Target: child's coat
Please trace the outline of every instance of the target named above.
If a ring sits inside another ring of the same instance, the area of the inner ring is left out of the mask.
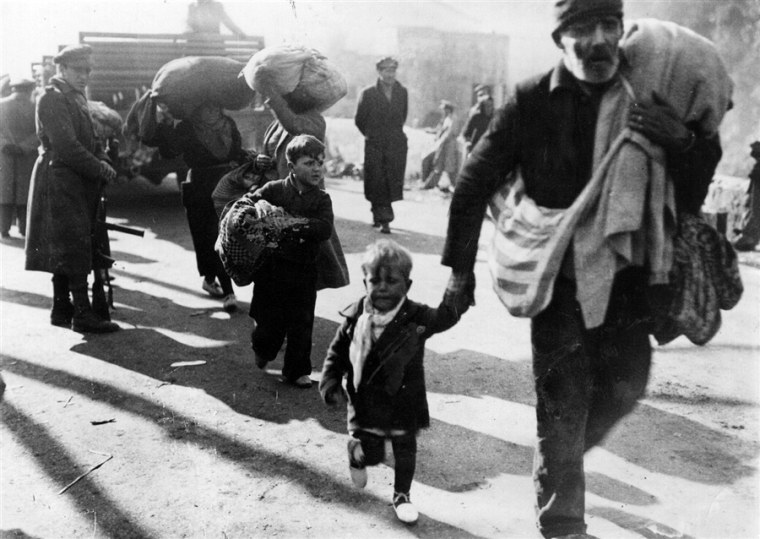
[[[352,366],[349,357],[349,349],[358,318],[362,314],[364,302],[363,298],[344,309],[341,313],[345,318],[331,344],[324,363],[319,389],[323,398],[340,386],[343,378],[347,375],[348,413],[348,432],[360,429],[402,430],[412,432],[428,427],[430,422],[426,393],[423,361],[425,341],[433,335],[451,328],[459,320],[455,309],[442,303],[437,309],[406,299],[398,313],[373,345],[364,364],[361,381],[358,388],[354,387]]]

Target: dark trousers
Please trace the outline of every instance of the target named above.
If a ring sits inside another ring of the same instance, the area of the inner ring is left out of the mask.
[[[218,279],[225,294],[234,293],[230,277],[226,273],[219,257],[214,248],[218,234],[219,220],[211,198],[211,194],[219,179],[193,171],[191,171],[189,180],[181,184],[183,205],[185,209],[195,253],[198,271],[208,282]]]
[[[371,208],[372,213],[373,217],[373,222],[377,224],[388,224],[394,220],[395,218],[394,212],[390,203],[386,204],[378,204],[372,203]]]
[[[562,276],[557,280],[552,301],[547,309],[532,319],[533,370],[537,400],[537,441],[533,474],[537,498],[537,519],[540,531],[546,538],[568,534],[585,533],[585,485],[583,461],[585,452],[601,442],[618,420],[631,411],[644,392],[650,369],[651,355],[645,299],[645,277],[640,269],[630,269],[619,273],[614,286],[604,325],[590,330],[585,329],[575,294],[575,282]]]
[[[394,492],[409,494],[416,467],[417,442],[415,433],[408,433],[403,435],[390,437],[395,462],[394,471]],[[356,444],[360,444],[364,455],[363,466],[371,466],[376,465],[383,461],[385,454],[385,438],[365,431],[357,431],[352,434],[352,438],[349,442],[349,450],[351,454]]]
[[[282,374],[285,379],[292,381],[304,375],[308,375],[313,371],[310,358],[316,299],[316,269],[312,265],[306,269],[300,280],[281,281],[270,279],[255,281],[250,313],[257,324],[251,335],[252,348],[257,354],[270,361],[275,358],[286,337],[287,341]]]
[[[8,234],[14,220],[14,216],[17,220],[17,225],[19,233],[23,236],[26,231],[26,205],[2,204],[0,207],[0,231],[4,236]]]

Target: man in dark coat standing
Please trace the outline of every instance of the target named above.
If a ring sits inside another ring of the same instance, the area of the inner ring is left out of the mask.
[[[37,153],[38,140],[35,131],[35,113],[32,94],[36,82],[28,79],[10,80],[11,95],[0,100],[0,232],[3,238],[9,237],[9,230],[16,216],[19,233],[24,237],[26,230],[26,206],[31,175]]]
[[[372,204],[373,226],[380,227],[381,233],[390,234],[389,223],[395,219],[391,203],[403,199],[403,189],[407,152],[407,138],[403,130],[408,111],[408,92],[396,79],[397,60],[391,57],[385,57],[376,63],[378,75],[377,83],[362,90],[359,98],[355,120],[356,125],[365,138],[364,183],[365,198]]]
[[[86,45],[73,45],[63,49],[53,58],[59,70],[38,100],[36,112],[36,129],[42,148],[34,168],[28,207],[29,212],[26,247],[26,269],[53,273],[53,306],[51,314],[51,324],[83,332],[105,333],[118,330],[119,326],[98,316],[92,309],[89,298],[87,276],[92,269],[92,241],[98,202],[104,182],[115,180],[116,173],[109,163],[106,155],[97,143],[85,94],[91,71],[91,48]]]

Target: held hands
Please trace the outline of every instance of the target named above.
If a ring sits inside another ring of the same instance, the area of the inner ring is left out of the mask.
[[[652,92],[652,99],[651,103],[637,102],[631,106],[628,122],[628,127],[642,134],[654,143],[659,145],[669,152],[683,152],[687,150],[693,145],[696,134],[683,123],[674,107],[664,98],[656,92]]]
[[[475,285],[475,278],[474,273],[458,273],[452,272],[446,290],[444,294],[443,303],[453,307],[458,316],[464,314],[470,307],[475,305],[474,295]]]
[[[323,400],[324,400],[325,404],[332,406],[340,404],[343,404],[347,402],[347,397],[344,390],[340,384],[337,384],[325,392]]]

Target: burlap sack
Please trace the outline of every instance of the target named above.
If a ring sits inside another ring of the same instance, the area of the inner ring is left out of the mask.
[[[255,93],[239,76],[244,64],[229,58],[210,56],[208,57],[186,57],[173,60],[164,65],[157,73],[152,84],[152,94],[155,99],[166,104],[173,116],[182,119],[187,118],[194,109],[205,102],[215,103],[228,110],[238,110],[250,105]]]

